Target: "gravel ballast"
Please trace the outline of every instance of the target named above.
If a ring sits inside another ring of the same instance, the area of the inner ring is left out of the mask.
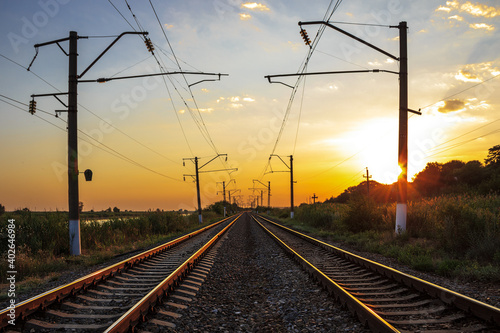
[[[369,332],[350,312],[342,307],[299,268],[297,264],[285,255],[282,250],[255,222],[251,221],[248,215],[244,215],[228,232],[228,236],[220,247],[212,268],[193,301],[188,304],[188,308],[178,311],[182,316],[173,321],[176,326],[175,331],[184,332],[206,331],[233,332]]]

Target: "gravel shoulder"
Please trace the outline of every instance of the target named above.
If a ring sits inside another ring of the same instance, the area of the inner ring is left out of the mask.
[[[215,331],[224,332],[368,332],[348,310],[344,309],[325,291],[312,281],[306,273],[300,269],[298,265],[282,253],[282,249],[255,223],[246,215],[232,227],[227,238],[219,249],[213,266],[207,278],[196,295],[196,300],[190,303],[188,308],[179,312],[182,316],[175,321],[177,332]]]

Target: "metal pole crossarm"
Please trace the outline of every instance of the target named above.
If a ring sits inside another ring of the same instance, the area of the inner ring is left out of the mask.
[[[216,74],[218,75],[218,79],[207,79],[198,81],[188,85],[188,87],[191,87],[195,85],[203,82],[214,81],[219,81],[221,80],[221,76],[228,76],[228,74],[224,74],[218,73],[220,74]]]
[[[95,65],[95,64],[111,47],[123,36],[129,34],[144,35],[148,35],[148,32],[124,32],[118,36],[99,56],[79,75],[78,74],[78,78],[79,78],[83,77],[88,70]]]
[[[286,86],[290,88],[294,89],[294,86],[292,86],[283,82],[279,81],[271,81],[271,77],[276,77],[274,76],[265,76],[265,78],[267,78],[270,84],[271,83],[278,83]],[[301,75],[297,73],[297,74],[294,75]]]
[[[212,172],[229,171],[238,171],[238,168],[229,168],[227,169],[223,169],[213,170],[203,171],[199,171],[199,173],[208,173]]]
[[[31,96],[32,98],[37,97],[53,96],[54,97],[65,107],[68,107],[61,99],[56,96],[61,95],[67,95],[70,93],[54,93],[50,94],[32,94]],[[59,112],[67,112],[65,111],[56,111]]]
[[[214,73],[197,72],[181,71],[177,71],[175,72],[155,73],[151,74],[147,74],[127,76],[120,77],[106,78],[101,78],[90,80],[80,80],[77,82],[82,83],[95,82],[99,83],[103,83],[114,80],[137,78],[156,76],[165,75],[173,75],[180,74],[187,75],[185,74],[200,75],[205,75],[220,76],[228,76],[228,74]],[[204,80],[197,82],[198,83],[204,81],[217,81],[215,80]]]
[[[213,158],[204,164],[200,167],[198,168],[200,169],[202,168],[214,160],[221,156],[225,156],[226,158],[226,162],[227,160],[227,154],[219,154],[217,155]]]
[[[400,58],[393,55],[385,51],[370,43],[365,41],[360,38],[349,33],[348,32],[333,25],[328,22],[322,21],[311,21],[309,22],[299,22],[298,25],[300,26],[304,25],[308,25],[323,24],[348,36],[366,45],[395,60],[399,62]],[[395,27],[399,28],[399,25]],[[394,26],[390,26],[391,28]]]
[[[298,73],[286,74],[268,75],[264,77],[267,78],[270,83],[278,83],[283,84],[292,88],[294,88],[293,87],[282,82],[276,81],[271,81],[271,78],[280,77],[304,76],[313,75],[337,74],[342,74],[365,73],[381,73],[381,72],[394,74],[399,75],[399,72],[392,71],[388,70],[374,69],[370,69],[372,70],[359,70],[337,71],[316,72],[306,73]]]
[[[67,37],[65,38],[64,38],[56,40],[43,43],[37,44],[34,45],[35,48],[38,48],[44,46],[53,44],[57,44],[57,43],[70,40],[70,39],[71,38]],[[77,39],[81,39],[82,38],[86,39],[89,37],[83,36],[77,36]]]
[[[266,187],[267,190],[267,185],[261,182],[260,180],[254,179],[253,182],[257,182]]]
[[[68,95],[68,93],[50,93],[46,94],[33,94],[31,95],[32,99],[34,97],[42,97],[51,96],[64,95]]]
[[[280,156],[275,154],[271,154],[270,157],[270,158],[274,156],[278,157],[285,165],[286,166],[290,169],[290,167]],[[271,171],[274,172],[289,172],[287,171]]]

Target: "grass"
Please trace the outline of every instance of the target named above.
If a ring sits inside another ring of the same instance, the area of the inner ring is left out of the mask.
[[[154,245],[209,224],[221,218],[217,215],[211,212],[204,214],[204,225],[199,224],[197,215],[184,216],[175,212],[150,212],[128,218],[112,218],[108,221],[100,223],[96,222],[81,223],[81,234],[82,256],[72,256],[68,254],[69,244],[67,214],[59,212],[41,213],[35,213],[27,211],[21,211],[14,213],[7,213],[0,218],[0,278],[2,283],[6,282],[8,268],[7,253],[7,225],[8,219],[15,219],[16,231],[16,256],[15,267],[17,271],[16,280],[16,287],[18,292],[36,287],[44,283],[58,279],[62,272],[73,270],[102,263],[120,254]],[[7,284],[1,284],[0,289],[0,301],[6,298]]]
[[[408,203],[407,231],[399,236],[394,233],[395,223],[395,204],[377,205],[365,198],[360,197],[345,204],[334,204],[306,205],[297,208],[294,221],[288,218],[280,220],[296,229],[345,243],[359,250],[376,253],[397,259],[401,263],[420,271],[431,272],[447,277],[492,282],[500,282],[500,195],[448,195]],[[272,213],[275,217],[286,216],[286,213],[274,210]]]

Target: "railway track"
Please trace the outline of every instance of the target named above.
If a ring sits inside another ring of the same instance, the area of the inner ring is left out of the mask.
[[[55,331],[88,332],[125,332],[133,329],[167,295],[171,294],[189,272],[193,270],[207,252],[242,214],[238,214],[191,233],[81,278],[71,283],[59,287],[20,303],[15,307],[15,327],[9,324],[11,309],[5,309],[0,312],[0,331],[44,332]]]
[[[261,216],[253,215],[253,219],[265,230],[324,287],[374,332],[500,332],[500,309],[491,306],[417,278],[345,251],[280,225]]]

